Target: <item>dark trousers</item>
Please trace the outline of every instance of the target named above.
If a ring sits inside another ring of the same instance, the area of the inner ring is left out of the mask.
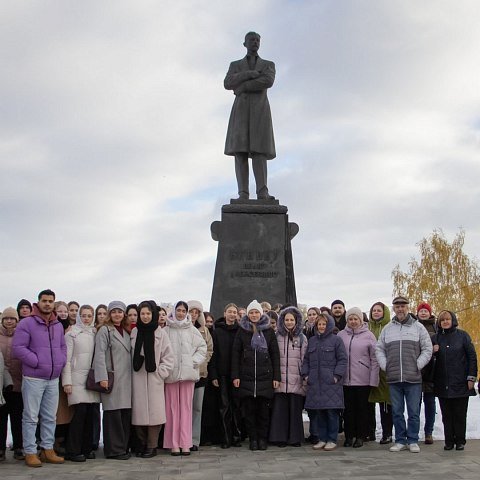
[[[120,409],[116,410],[108,410],[103,412],[103,428],[104,450],[104,454],[107,458],[124,454],[127,452],[130,435],[131,415],[131,409]]]
[[[299,444],[304,440],[304,433],[302,413],[305,397],[301,395],[290,393],[275,393],[273,401],[270,425],[269,441],[274,443]]]
[[[149,449],[157,447],[159,435],[162,425],[148,426],[140,426],[136,425],[134,429],[139,443],[142,449],[135,451],[139,452],[139,451],[143,452],[147,448]]]
[[[370,441],[375,441],[376,437],[376,418],[375,403],[369,402],[368,405],[368,436]]]
[[[381,422],[382,428],[382,437],[388,437],[392,436],[393,428],[393,418],[392,409],[391,405],[385,402],[381,402],[383,403],[379,403]]]
[[[99,444],[101,429],[101,421],[100,408],[100,404],[96,403],[98,404],[93,404],[93,424],[92,445],[92,449],[97,451]]]
[[[221,434],[221,443],[228,445],[241,441],[241,422],[242,412],[240,406],[240,401],[232,384],[232,380],[226,377],[221,377],[219,380],[219,407]]]
[[[369,404],[368,399],[370,391],[370,386],[343,386],[344,396],[344,401],[345,405],[344,414],[344,426],[345,438],[351,439],[353,438],[364,439],[369,433]]]
[[[93,411],[96,404],[88,403],[79,403],[74,406],[74,413],[68,431],[66,443],[66,453],[70,455],[89,454],[92,450],[93,422],[94,416]]]
[[[244,397],[241,403],[243,416],[250,441],[261,439],[267,439],[268,437],[270,418],[270,399],[263,397]]]
[[[222,443],[226,443],[224,440],[225,435],[221,435],[222,429],[220,419],[220,388],[213,386],[210,380],[208,380],[205,386],[202,409],[201,430],[201,441],[200,445],[204,445]]]
[[[8,417],[10,416],[11,431],[13,440],[13,449],[23,449],[22,426],[23,400],[21,392],[4,392],[4,397],[6,402],[4,406],[0,407],[0,450],[6,450]]]
[[[442,421],[444,426],[445,444],[451,446],[455,444],[459,445],[466,443],[466,422],[469,397],[462,397],[460,398],[439,398],[439,401],[442,414]]]

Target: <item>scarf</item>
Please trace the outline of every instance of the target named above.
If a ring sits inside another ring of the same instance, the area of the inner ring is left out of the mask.
[[[260,353],[268,353],[268,346],[266,340],[264,336],[263,331],[271,328],[269,316],[263,314],[257,324],[254,330],[253,324],[249,321],[248,316],[245,315],[240,321],[240,327],[247,331],[252,332],[251,347],[254,351],[255,350]]]
[[[155,372],[157,368],[155,358],[155,331],[158,327],[158,319],[159,315],[156,303],[153,300],[141,302],[138,307],[139,318],[142,308],[148,308],[152,313],[152,320],[146,324],[142,322],[140,318],[137,323],[137,339],[136,337],[133,359],[133,369],[138,373],[145,361],[145,369],[147,373]],[[142,348],[143,347],[143,355],[141,355]]]

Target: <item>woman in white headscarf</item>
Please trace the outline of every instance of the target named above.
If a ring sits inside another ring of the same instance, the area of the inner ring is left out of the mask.
[[[86,389],[86,381],[94,353],[96,329],[94,325],[94,309],[89,305],[83,305],[77,312],[76,324],[64,335],[67,347],[67,362],[62,372],[62,385],[67,397],[69,406],[74,406],[74,412],[68,433],[66,444],[66,458],[71,461],[82,462],[89,458],[96,458],[92,451],[93,419],[95,405],[101,401],[98,393]]]
[[[192,417],[194,386],[200,377],[199,367],[205,361],[207,353],[207,345],[198,329],[193,325],[188,310],[188,304],[183,301],[178,301],[167,319],[167,331],[172,347],[174,355],[174,368],[165,381],[166,422],[163,447],[171,449],[172,456],[185,455],[190,455],[190,448],[192,444]]]

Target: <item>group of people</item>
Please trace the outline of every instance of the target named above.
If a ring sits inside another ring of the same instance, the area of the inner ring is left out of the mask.
[[[425,444],[433,443],[436,396],[439,400],[445,432],[445,450],[464,450],[468,399],[474,392],[478,361],[469,334],[459,329],[455,312],[444,310],[435,318],[428,303],[419,304],[415,315],[409,312],[409,300],[399,295],[392,301],[394,316],[390,320],[390,309],[380,301],[372,305],[368,316],[356,307],[346,309],[342,300],[335,300],[330,307],[309,307],[306,319],[295,305],[274,306],[253,300],[245,309],[232,303],[225,306],[224,316],[215,321],[199,301],[178,301],[169,312],[151,300],[127,306],[119,300],[95,307],[57,301],[52,290],[41,291],[35,304],[22,300],[16,308],[6,307],[1,314],[0,343],[0,461],[5,460],[8,418],[10,418],[14,457],[32,467],[40,467],[42,462],[63,463],[65,459],[80,462],[95,458],[100,436],[101,404],[104,457],[124,461],[133,454],[144,459],[156,456],[158,446],[169,449],[172,456],[188,456],[202,445],[220,444],[221,448],[239,447],[247,438],[250,450],[266,450],[269,444],[299,447],[304,441],[303,410],[308,412],[312,449],[330,451],[337,447],[339,431],[344,430],[344,447],[361,448],[366,440],[375,440],[375,403],[379,404],[382,429],[381,444],[393,443],[389,450],[419,452],[420,405],[423,397],[425,408]],[[406,402],[408,421],[403,417]]]

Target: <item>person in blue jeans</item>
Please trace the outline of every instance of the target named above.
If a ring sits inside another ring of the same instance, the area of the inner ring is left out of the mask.
[[[344,408],[343,381],[347,367],[347,356],[343,341],[334,334],[335,322],[333,318],[326,313],[321,313],[316,320],[315,333],[309,340],[301,371],[303,377],[307,382],[305,407],[309,412],[311,421],[315,426],[314,430],[318,435],[319,440],[312,449],[329,451],[336,448],[339,425],[339,413]]]
[[[390,388],[390,394],[392,405],[393,422],[395,430],[395,443],[390,449],[391,453],[409,449],[413,453],[420,452],[418,441],[420,422],[420,406],[422,390],[422,379],[421,370],[427,365],[431,358],[433,349],[431,339],[425,327],[408,312],[409,300],[402,296],[398,296],[392,302],[395,315],[382,331],[378,340],[376,351],[376,357],[381,369],[386,372],[386,378]],[[407,406],[408,421],[406,424],[404,414],[405,402]]]
[[[33,304],[31,315],[23,319],[16,328],[12,344],[14,357],[18,358],[22,364],[23,379],[22,384],[22,393],[24,405],[22,426],[26,465],[30,467],[42,467],[41,460],[50,463],[63,463],[64,459],[57,456],[53,448],[55,438],[56,416],[59,394],[59,377],[66,363],[67,351],[64,336],[64,328],[58,320],[54,311],[55,293],[50,290],[44,290],[38,294],[38,303]],[[38,422],[41,417],[40,428],[41,446],[40,459],[37,455],[36,434]]]

